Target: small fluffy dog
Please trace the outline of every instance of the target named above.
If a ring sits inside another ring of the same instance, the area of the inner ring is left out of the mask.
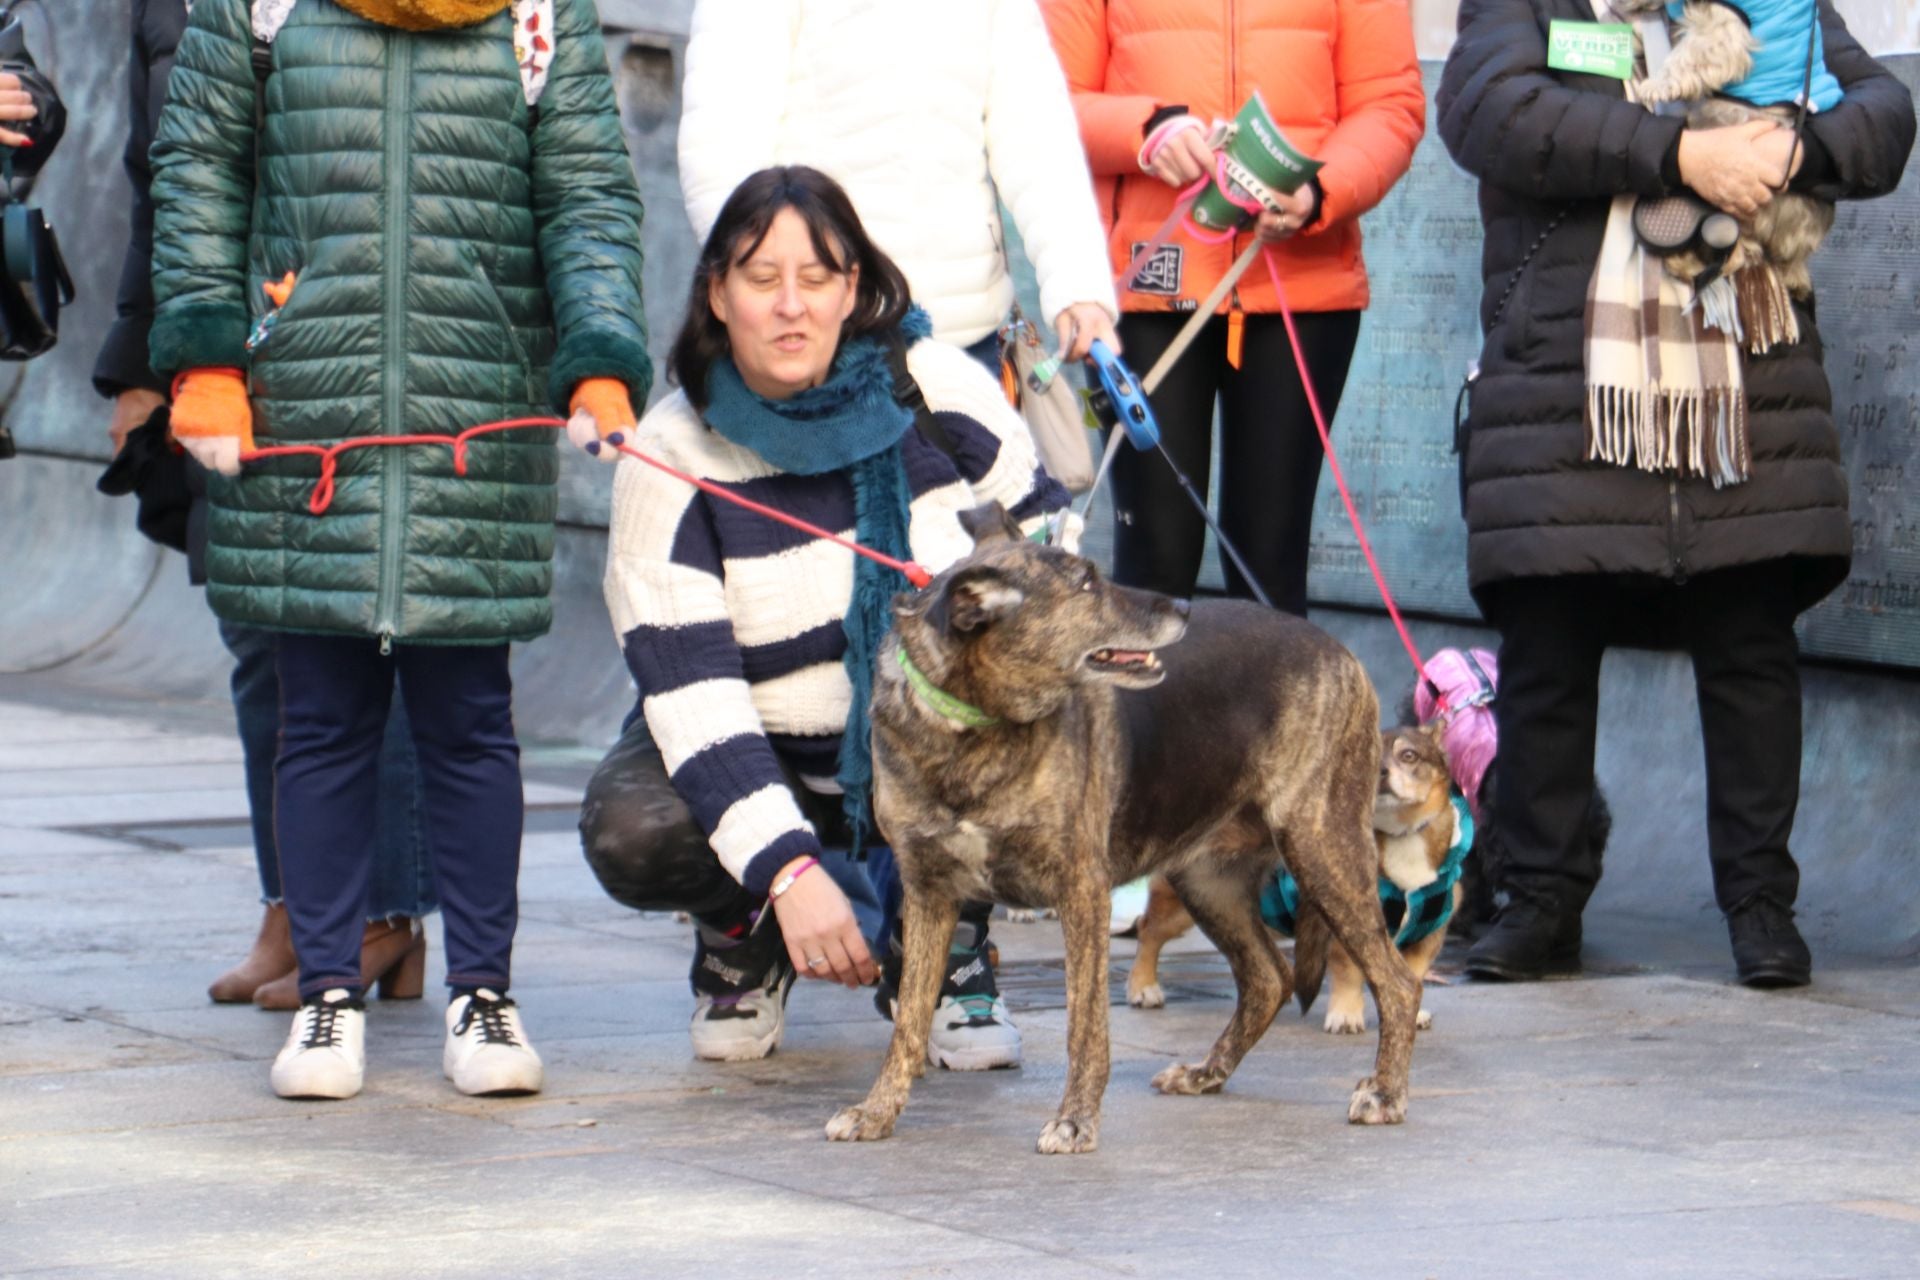
[[[1689,104],[1688,127],[1712,129],[1762,117],[1794,126],[1806,70],[1811,23],[1817,22],[1816,0],[1688,0],[1681,11],[1672,52],[1659,74],[1636,84],[1639,101],[1650,108],[1669,102]],[[1728,277],[1762,261],[1771,265],[1790,294],[1803,300],[1811,296],[1812,284],[1807,263],[1833,225],[1834,205],[1782,190],[1743,227],[1721,271]],[[1699,279],[1712,265],[1700,252],[1688,248],[1665,259],[1669,274],[1690,282]],[[1813,63],[1809,111],[1832,105],[1839,95],[1838,86],[1817,56]],[[1615,11],[1628,18],[1668,9],[1668,0],[1614,0]]]
[[[1448,921],[1461,902],[1460,868],[1472,840],[1473,820],[1464,802],[1456,799],[1439,726],[1393,728],[1382,733],[1382,758],[1373,814],[1380,896],[1401,954],[1416,978],[1423,980],[1444,945]],[[1303,1013],[1310,1009],[1330,966],[1333,990],[1323,1027],[1330,1033],[1353,1034],[1364,1031],[1363,974],[1311,905],[1302,901],[1290,877],[1285,876],[1263,896],[1263,917],[1295,936],[1296,991]],[[1193,924],[1164,878],[1156,878],[1139,929],[1139,948],[1128,982],[1130,1004],[1150,1008],[1165,1004],[1156,969],[1161,948]],[[1422,1007],[1415,1022],[1420,1030],[1431,1026],[1431,1014]]]

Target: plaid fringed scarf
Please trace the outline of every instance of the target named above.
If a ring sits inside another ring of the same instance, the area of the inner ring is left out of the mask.
[[[1632,229],[1633,195],[1613,200],[1599,257],[1589,288],[1585,314],[1586,458],[1656,472],[1673,472],[1709,478],[1716,487],[1743,482],[1750,474],[1747,409],[1738,336],[1709,325],[1701,308],[1690,306],[1690,287],[1668,275],[1658,257],[1646,251]]]
[[[1716,291],[1695,299],[1691,285],[1668,275],[1660,257],[1646,250],[1632,227],[1636,195],[1621,195],[1611,205],[1599,257],[1589,287],[1585,312],[1586,458],[1645,470],[1708,478],[1717,488],[1746,481],[1751,469],[1741,347],[1741,304],[1748,293],[1760,304],[1766,283],[1760,280],[1720,281]],[[1758,350],[1787,337],[1770,317],[1754,336]],[[1664,47],[1664,15],[1657,13],[1633,17],[1645,43],[1652,24],[1662,24],[1655,38]],[[1591,0],[1600,21],[1620,21],[1607,0]],[[1777,318],[1781,308],[1755,305],[1756,313]],[[1757,269],[1779,289],[1776,274],[1763,265]],[[1635,100],[1633,81],[1624,86],[1628,100]],[[1788,326],[1793,323],[1790,303],[1784,309]]]

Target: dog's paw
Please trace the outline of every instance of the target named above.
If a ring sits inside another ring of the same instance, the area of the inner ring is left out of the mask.
[[[1366,1030],[1364,1008],[1346,1009],[1335,1006],[1330,1006],[1323,1022],[1324,1030],[1330,1034],[1360,1034]]]
[[[1161,1071],[1152,1080],[1153,1087],[1164,1094],[1187,1096],[1218,1092],[1225,1082],[1225,1076],[1202,1066],[1176,1064]]]
[[[1094,1152],[1098,1146],[1098,1119],[1082,1117],[1060,1117],[1049,1122],[1044,1128],[1038,1140],[1036,1150],[1042,1154],[1076,1154]]]
[[[1157,981],[1135,989],[1129,986],[1128,999],[1131,1006],[1144,1009],[1157,1009],[1165,1006],[1166,1000],[1164,990]]]
[[[1359,1125],[1385,1125],[1403,1123],[1407,1104],[1403,1095],[1396,1099],[1379,1086],[1375,1078],[1369,1077],[1359,1082],[1349,1104],[1349,1123]]]
[[[1417,1015],[1415,1024],[1416,1030],[1422,1031],[1431,1029],[1433,1022],[1432,1013],[1422,1006]]]
[[[898,1116],[880,1114],[860,1105],[853,1105],[842,1109],[826,1125],[826,1136],[829,1141],[843,1142],[852,1141],[877,1141],[891,1137]]]
[[[1008,907],[1006,911],[1006,921],[1011,924],[1031,924],[1047,919],[1057,918],[1057,911],[1051,908],[1033,909]]]

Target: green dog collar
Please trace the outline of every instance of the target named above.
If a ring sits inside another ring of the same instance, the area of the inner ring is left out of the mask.
[[[905,648],[901,646],[897,651],[897,660],[912,688],[928,706],[947,719],[967,727],[976,728],[994,727],[1000,723],[998,719],[938,688],[911,660]]]

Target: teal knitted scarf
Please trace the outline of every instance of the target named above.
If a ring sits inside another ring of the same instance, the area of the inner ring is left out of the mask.
[[[846,472],[854,490],[857,541],[899,561],[909,559],[910,494],[900,444],[913,424],[913,413],[894,398],[888,342],[870,336],[841,342],[825,382],[782,400],[770,400],[748,389],[730,358],[716,360],[708,374],[706,423],[728,440],[749,449],[783,472],[802,475]],[[900,572],[860,556],[856,561],[853,594],[843,622],[847,643],[843,661],[853,693],[841,742],[837,778],[844,792],[843,806],[853,833],[853,852],[858,856],[872,827],[871,800],[872,772],[869,711],[876,658],[890,623],[891,597],[911,584]],[[909,345],[932,333],[926,312],[912,307],[900,325],[899,338]]]

